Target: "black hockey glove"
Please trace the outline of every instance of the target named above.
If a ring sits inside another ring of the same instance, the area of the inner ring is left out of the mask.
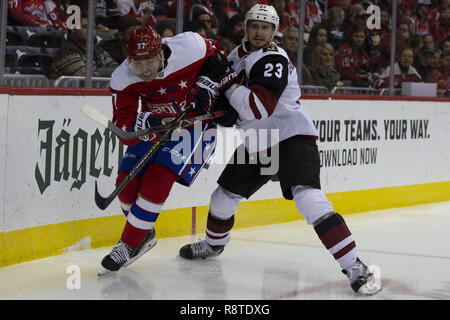
[[[211,108],[211,111],[214,112],[219,111],[223,111],[224,115],[220,117],[214,119],[214,122],[224,127],[232,127],[236,122],[239,117],[237,111],[233,108],[224,94],[222,94],[218,96],[218,97],[214,102]]]

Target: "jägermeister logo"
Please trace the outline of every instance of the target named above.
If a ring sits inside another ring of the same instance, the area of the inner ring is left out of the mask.
[[[114,171],[116,172],[121,163],[124,147],[112,133],[108,128],[101,132],[97,129],[91,135],[82,129],[70,127],[71,119],[64,119],[61,127],[55,124],[56,120],[46,120],[38,119],[38,130],[40,158],[35,167],[35,179],[41,194],[49,187],[52,182],[69,181],[73,181],[69,190],[80,189],[86,181],[87,174],[97,179],[102,175],[109,177]],[[99,159],[103,157],[103,161]]]

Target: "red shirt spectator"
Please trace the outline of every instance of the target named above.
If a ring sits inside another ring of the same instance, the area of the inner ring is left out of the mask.
[[[437,83],[438,89],[441,90],[446,90],[448,95],[449,92],[450,94],[450,52],[446,52],[441,56],[442,68],[437,68],[433,70],[433,82]]]
[[[43,0],[9,0],[9,12],[14,21],[20,25],[38,27],[52,25],[51,21],[48,18],[45,9],[44,5]]]
[[[271,4],[275,9],[280,19],[278,31],[279,31],[280,35],[290,26],[292,25],[291,21],[291,17],[289,12],[286,8],[286,1],[284,0],[271,0]]]
[[[415,22],[415,34],[418,35],[428,34],[431,33],[431,23],[430,16],[431,4],[431,0],[419,0],[417,4],[417,9],[415,13],[416,14],[411,15],[411,18],[413,18]]]
[[[365,39],[365,34],[363,30],[355,30],[351,36],[351,43],[344,43],[338,50],[336,56],[336,61],[338,69],[341,75],[341,80],[350,80],[353,85],[361,86],[361,84],[368,81],[373,81],[368,73],[370,66],[370,59],[367,53],[364,51],[363,47]]]
[[[66,22],[68,17],[68,14],[66,13],[66,9],[63,5],[59,8],[53,0],[44,0],[44,4],[47,15],[50,20],[55,28],[59,30],[68,30]]]
[[[431,29],[431,33],[433,36],[435,42],[439,42],[446,38],[446,37],[450,36],[450,5],[442,7],[440,9],[439,19],[432,24]]]
[[[318,2],[315,0],[308,0],[305,4],[305,20],[304,22],[308,29],[310,29],[317,25],[319,25],[322,21],[321,17],[323,13],[320,9]]]

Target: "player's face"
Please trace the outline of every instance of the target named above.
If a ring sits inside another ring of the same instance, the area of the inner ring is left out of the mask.
[[[149,82],[153,80],[158,74],[162,67],[162,59],[161,55],[158,55],[154,57],[149,59],[141,60],[137,60],[131,59],[131,63],[133,67],[136,72],[145,82]]]
[[[248,23],[247,30],[247,37],[250,44],[251,50],[257,50],[265,46],[272,40],[274,32],[272,24],[267,22],[259,21],[252,21]]]

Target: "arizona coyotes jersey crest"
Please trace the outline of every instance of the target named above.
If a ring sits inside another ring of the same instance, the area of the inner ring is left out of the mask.
[[[297,78],[297,72],[295,67],[290,61],[285,51],[273,42],[266,47],[247,54],[240,45],[229,54],[228,58],[237,74],[245,73],[246,81],[245,85],[239,87],[228,97],[231,105],[238,111],[240,117],[237,124],[240,129],[247,148],[249,152],[261,151],[294,135],[305,135],[317,137],[318,133],[307,111],[300,106],[299,99],[301,94]],[[260,138],[265,135],[266,141],[259,141],[257,145],[244,138],[249,136],[250,129],[258,129]],[[267,135],[261,130],[266,129]]]
[[[176,117],[185,109],[187,96],[197,80],[197,75],[206,58],[217,53],[220,48],[214,41],[203,38],[196,33],[186,32],[173,37],[163,39],[163,45],[168,46],[171,52],[161,74],[150,82],[144,82],[136,73],[127,58],[113,73],[110,84],[113,101],[113,122],[124,130],[133,131],[135,127],[139,104],[141,104],[141,112],[148,112],[151,116],[160,117]]]

